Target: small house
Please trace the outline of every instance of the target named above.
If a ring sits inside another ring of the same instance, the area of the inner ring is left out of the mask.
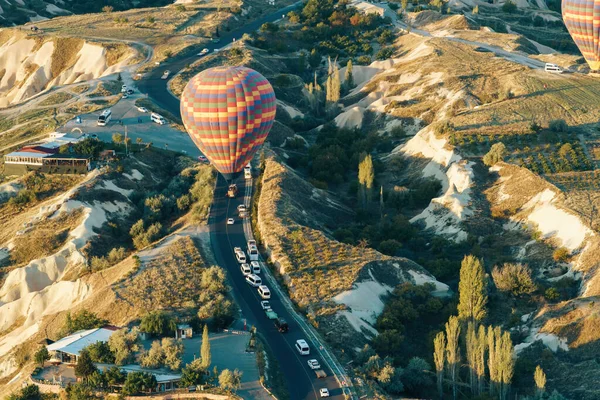
[[[193,331],[192,327],[188,324],[179,324],[177,325],[176,334],[176,339],[181,339],[192,338],[193,336]]]

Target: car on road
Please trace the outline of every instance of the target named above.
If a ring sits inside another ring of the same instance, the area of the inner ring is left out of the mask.
[[[330,396],[329,392],[327,388],[321,388],[320,391],[320,396],[321,398],[325,397],[329,397]]]
[[[242,248],[235,248],[238,249],[234,251],[235,256],[236,258],[239,263],[246,263],[246,258],[245,253],[240,249]]]
[[[127,89],[127,92],[125,92],[129,95],[130,95],[134,94],[134,90],[132,89]]]
[[[261,306],[262,309],[264,310],[271,309],[270,302],[268,300],[264,300],[260,302]]]
[[[243,263],[240,265],[240,269],[242,273],[244,276],[249,275],[253,272],[252,271],[248,263]]]
[[[199,162],[207,164],[209,163],[208,159],[205,156],[201,155],[199,156],[197,157],[199,158],[197,158]]]
[[[300,339],[296,341],[295,346],[296,350],[298,351],[300,355],[309,355],[310,353],[310,349],[307,342],[303,339]]]
[[[261,269],[260,265],[258,261],[251,261],[250,264],[252,271],[255,274],[259,274],[261,273]]]
[[[252,247],[256,247],[257,245],[256,240],[248,240],[247,243],[248,248]]]
[[[138,107],[137,106],[138,111],[143,113],[147,113],[150,111],[145,107],[140,107],[142,106]]]
[[[197,54],[199,55],[197,56],[203,56],[207,54],[208,52],[209,54],[209,49],[205,48]]]
[[[165,118],[159,114],[155,113],[152,113],[151,116],[151,121],[156,123],[160,125],[165,125],[167,122]]]
[[[127,91],[127,87],[126,85],[122,85],[121,92],[122,93],[126,93]]]
[[[245,212],[246,210],[246,206],[243,204],[239,205],[238,204],[237,211],[240,212]]]
[[[262,299],[270,299],[271,297],[271,293],[269,289],[266,285],[260,285],[257,290]]]
[[[246,276],[246,282],[252,286],[254,287],[258,287],[262,285],[262,281],[260,277],[254,274],[251,274]]]
[[[318,360],[314,359],[311,359],[307,361],[307,363],[312,370],[316,370],[321,368],[320,364],[319,364]]]
[[[122,97],[123,99],[127,99],[128,98],[128,94],[127,93],[123,93]]]
[[[248,250],[248,254],[251,261],[257,261],[259,258],[259,254],[258,250],[256,246],[251,246],[246,250]]]
[[[161,79],[168,79],[169,75],[170,75],[170,71],[169,70],[165,70],[167,71],[164,71],[162,76]]]
[[[286,320],[282,318],[277,318],[274,320],[274,324],[277,329],[280,333],[287,333],[289,330],[289,326]]]
[[[227,221],[227,225],[233,225],[235,223],[234,218],[228,218]]]

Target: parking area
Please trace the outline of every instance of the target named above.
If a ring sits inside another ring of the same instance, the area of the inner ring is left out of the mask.
[[[100,140],[110,142],[114,133],[119,133],[124,135],[126,126],[128,136],[134,144],[137,138],[141,138],[144,143],[152,142],[155,147],[176,151],[184,151],[190,156],[195,158],[201,154],[187,134],[179,130],[172,128],[169,124],[161,125],[151,121],[151,112],[140,112],[135,105],[135,100],[143,96],[136,89],[134,94],[125,99],[119,100],[117,104],[110,108],[112,112],[111,119],[106,126],[97,126],[97,120],[102,110],[89,114],[83,114],[68,122],[61,130],[68,132],[75,128],[80,128],[84,133],[97,135]]]
[[[245,352],[250,336],[245,334],[218,333],[216,334],[210,334],[211,354],[211,372],[214,365],[221,371],[225,369],[235,370],[236,368],[243,373],[242,378],[242,387],[237,393],[245,399],[269,399],[271,398],[261,385],[259,379],[259,373],[256,361],[256,354]],[[202,340],[201,333],[191,339],[183,339],[184,349],[183,362],[186,364],[199,357]],[[143,347],[148,348],[151,346],[152,340],[147,340],[143,342]]]

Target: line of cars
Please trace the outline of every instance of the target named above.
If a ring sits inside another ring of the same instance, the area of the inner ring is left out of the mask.
[[[263,284],[260,275],[262,271],[259,261],[259,255],[256,240],[247,240],[247,253],[240,247],[233,247],[234,255],[237,261],[240,265],[240,270],[245,279],[248,284],[256,289],[261,299],[260,304],[267,318],[273,321],[275,327],[281,333],[287,333],[289,330],[289,326],[286,320],[278,316],[276,312],[272,309],[269,299],[271,299],[271,292],[267,285]],[[307,363],[311,370],[313,370],[318,378],[325,378],[327,375],[317,359],[308,359]],[[310,355],[310,348],[306,340],[300,339],[295,342],[294,346],[300,355],[305,356]],[[320,397],[329,397],[329,392],[327,388],[321,388],[319,391]],[[246,212],[246,208],[243,204],[238,207],[238,212]]]

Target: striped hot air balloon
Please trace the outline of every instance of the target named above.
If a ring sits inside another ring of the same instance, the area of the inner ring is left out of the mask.
[[[562,0],[562,14],[564,22],[570,34],[592,70],[600,70],[600,64],[599,38],[600,32],[600,0]]]
[[[180,108],[183,122],[188,133],[196,145],[226,179],[231,179],[245,167],[265,140],[272,126],[276,111],[276,100],[272,85],[259,73],[247,67],[216,67],[202,71],[189,81],[182,94]]]

